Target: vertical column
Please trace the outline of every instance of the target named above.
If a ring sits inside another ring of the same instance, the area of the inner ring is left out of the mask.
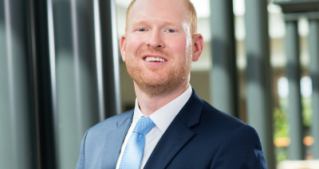
[[[290,130],[289,133],[291,142],[289,146],[289,159],[294,160],[300,160],[304,158],[303,134],[302,113],[301,99],[300,86],[300,61],[299,57],[300,53],[298,27],[298,22],[295,20],[291,21],[286,21],[286,28],[285,49],[287,61],[287,65],[286,69],[289,86],[289,93],[288,100],[289,98],[288,109],[288,114]]]
[[[57,147],[57,134],[56,92],[55,65],[55,54],[53,26],[52,7],[52,0],[29,0],[30,8],[30,41],[32,52],[33,83],[35,107],[37,126],[36,131],[39,133],[38,144],[40,156],[39,168],[54,169],[58,168],[59,164],[57,156],[58,152]]]
[[[116,13],[115,0],[99,0],[100,15],[100,19],[101,23],[100,22],[101,38],[102,36],[101,42],[103,74],[103,83],[105,110],[105,117],[109,117],[113,115],[121,113],[120,97],[119,64],[119,52],[116,22]]]
[[[53,7],[54,35],[56,70],[56,88],[58,135],[58,148],[59,168],[64,169],[75,168],[79,154],[79,149],[83,135],[87,129],[91,127],[99,121],[99,103],[97,83],[95,52],[94,29],[94,9],[92,1],[82,0],[52,0]]]
[[[275,158],[273,140],[273,127],[272,116],[273,112],[272,103],[270,102],[271,94],[271,86],[272,75],[270,67],[269,45],[268,24],[267,0],[245,0],[245,22],[246,40],[245,40],[247,59],[246,77],[247,99],[247,105],[248,123],[256,129],[260,137],[262,147],[267,163],[268,168],[275,168]]]
[[[310,54],[310,60],[309,71],[311,76],[313,89],[312,100],[312,109],[313,115],[311,129],[311,134],[315,141],[311,148],[313,154],[315,158],[315,159],[319,159],[319,47],[318,49],[319,43],[319,20],[317,19],[311,19],[313,20],[309,20],[309,34],[308,38],[309,40],[308,42]]]
[[[34,130],[36,138],[35,137],[34,143],[36,146],[37,152],[36,150],[37,165],[37,169],[40,169],[42,163],[41,159],[42,159],[40,151],[41,151],[40,144],[40,137],[39,116],[39,104],[38,89],[38,85],[37,80],[38,82],[36,57],[35,30],[35,19],[34,0],[29,0],[27,6],[28,12],[27,16],[28,16],[27,22],[29,23],[28,39],[30,59],[30,67],[31,76],[29,76],[29,77],[32,82],[33,90],[31,88],[31,90],[33,94],[33,103],[34,108],[33,111],[35,116],[34,117],[34,122],[35,126]]]
[[[234,116],[238,116],[238,84],[237,77],[236,52],[234,30],[234,23],[233,4],[233,0],[224,0],[220,1],[210,1],[212,42],[211,44],[213,57],[213,64],[212,68],[210,72],[211,78],[211,83],[212,89],[211,96],[213,101],[213,105],[219,109]]]
[[[0,136],[0,168],[20,169],[21,168],[30,169],[37,168],[36,157],[37,159],[35,132],[34,106],[32,92],[32,87],[30,59],[28,41],[28,32],[29,28],[27,23],[28,17],[27,9],[28,5],[26,0],[2,0],[0,3]]]

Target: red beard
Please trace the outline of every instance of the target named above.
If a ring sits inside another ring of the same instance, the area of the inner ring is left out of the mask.
[[[143,92],[151,96],[161,95],[173,91],[183,84],[188,80],[188,76],[190,72],[191,66],[191,60],[189,56],[185,59],[180,62],[176,62],[172,56],[167,52],[160,49],[154,49],[150,47],[146,49],[142,49],[138,51],[136,57],[128,51],[126,51],[126,64],[127,70],[129,74],[134,81]],[[164,67],[156,68],[158,67],[147,67],[142,64],[141,59],[144,54],[152,54],[159,55],[163,56],[167,58],[169,63]]]

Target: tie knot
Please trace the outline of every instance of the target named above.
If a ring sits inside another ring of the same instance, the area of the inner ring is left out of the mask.
[[[150,117],[146,117],[142,116],[137,123],[134,129],[134,132],[136,132],[144,135],[152,129],[155,124],[154,123],[151,119]]]

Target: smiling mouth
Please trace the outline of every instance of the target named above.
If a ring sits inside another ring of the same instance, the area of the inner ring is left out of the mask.
[[[144,60],[148,62],[165,62],[166,60],[162,58],[156,57],[146,57]]]

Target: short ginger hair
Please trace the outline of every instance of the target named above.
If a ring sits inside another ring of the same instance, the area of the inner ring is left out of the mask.
[[[197,34],[197,16],[196,11],[194,7],[194,6],[190,0],[184,0],[186,6],[187,12],[187,16],[186,16],[188,24],[190,25],[190,29],[191,35],[192,36],[196,34]],[[128,32],[129,18],[130,12],[134,4],[137,0],[132,0],[132,1],[129,6],[127,10],[126,17],[126,26],[125,30],[126,34]]]

